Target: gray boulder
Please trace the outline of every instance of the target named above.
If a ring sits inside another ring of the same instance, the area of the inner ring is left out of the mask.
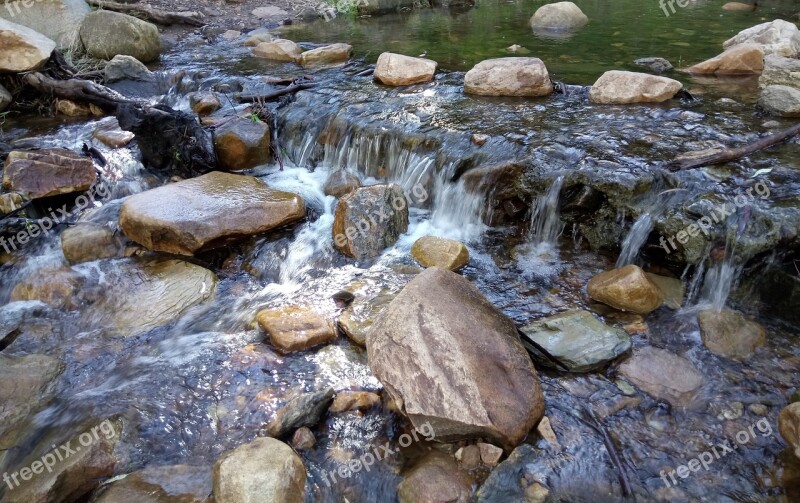
[[[14,1],[7,0],[4,5],[0,7],[0,18],[25,26],[55,41],[59,48],[67,48],[75,43],[81,23],[90,11],[89,5],[83,0],[44,0],[26,1],[22,0]]]
[[[87,15],[80,28],[80,39],[89,55],[96,58],[109,60],[118,55],[126,55],[131,56],[142,62],[151,62],[158,58],[162,50],[162,46],[158,28],[153,24],[134,17],[119,13],[102,10],[98,10]]]
[[[786,117],[800,117],[800,89],[783,85],[770,85],[763,90],[759,100],[759,104],[770,113],[777,116]]]

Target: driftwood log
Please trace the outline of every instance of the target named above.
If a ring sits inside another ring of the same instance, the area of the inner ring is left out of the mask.
[[[251,94],[239,93],[234,97],[240,102],[254,102],[269,101],[285,95],[295,93],[302,90],[315,87],[318,84],[312,83],[304,83],[290,86],[270,93],[260,94]]]
[[[115,111],[120,104],[144,103],[144,100],[140,100],[129,98],[109,88],[91,81],[79,79],[57,80],[37,72],[26,74],[23,78],[24,82],[38,91],[44,94],[81,103],[95,104],[105,109]]]
[[[800,122],[798,124],[780,132],[767,136],[749,144],[736,148],[727,149],[704,156],[695,158],[677,159],[668,164],[667,167],[671,172],[702,167],[704,166],[721,164],[732,161],[782,142],[800,133]]]
[[[111,11],[125,13],[149,21],[159,24],[164,25],[182,24],[196,26],[202,26],[206,23],[202,20],[203,16],[200,12],[192,11],[170,12],[144,5],[138,4],[130,4],[98,0],[87,0],[87,4],[103,9]]]

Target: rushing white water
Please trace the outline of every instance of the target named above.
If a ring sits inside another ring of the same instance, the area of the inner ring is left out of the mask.
[[[560,221],[559,202],[560,193],[564,180],[564,176],[558,176],[543,196],[538,199],[533,209],[530,231],[530,242],[538,249],[550,249],[554,248],[558,239],[561,235],[564,229],[564,224]]]
[[[621,252],[616,263],[617,268],[623,267],[627,265],[635,263],[641,249],[653,228],[653,216],[648,212],[644,212],[634,223],[623,242]]]

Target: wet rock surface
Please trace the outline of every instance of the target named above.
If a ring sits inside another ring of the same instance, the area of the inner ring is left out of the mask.
[[[759,100],[759,104],[770,113],[777,116],[786,117],[800,117],[800,89],[793,87],[778,85],[770,85],[763,90]]]
[[[337,249],[346,255],[358,259],[374,257],[396,242],[399,236],[408,229],[408,201],[398,185],[375,185],[356,189],[340,198],[335,211],[333,229],[333,242]]]
[[[38,151],[12,151],[7,157],[3,175],[3,187],[21,193],[29,198],[34,199],[75,192],[87,191],[97,181],[97,174],[92,160],[65,149],[51,149]]]
[[[633,350],[633,355],[619,367],[619,373],[636,386],[659,399],[666,400],[677,406],[686,406],[691,404],[704,382],[704,377],[688,360],[663,349],[650,346]]]
[[[472,482],[469,476],[461,470],[452,458],[444,454],[433,452],[418,463],[406,474],[398,487],[398,495],[400,503],[431,503],[445,501],[456,503],[469,503],[472,499]]]
[[[301,427],[314,427],[329,408],[334,398],[334,392],[331,387],[310,393],[299,393],[288,401],[285,405],[278,410],[274,417],[266,426],[266,430],[269,435],[277,438],[282,437]]]
[[[466,266],[469,261],[469,252],[465,245],[457,241],[431,236],[425,236],[416,241],[412,247],[411,252],[412,256],[418,263],[424,267],[436,267],[456,271]]]
[[[94,503],[211,503],[212,484],[210,467],[184,465],[149,467],[126,475],[121,479],[108,484],[101,489]]]
[[[647,314],[661,306],[663,302],[663,295],[661,291],[646,275],[642,269],[634,265],[630,265],[619,269],[615,269],[601,273],[592,278],[587,286],[587,292],[593,299],[618,309],[640,314]]]
[[[262,329],[266,331],[273,346],[284,352],[304,350],[317,345],[327,343],[336,339],[336,333],[332,322],[308,307],[289,306],[284,308],[260,311],[257,315],[257,320]]]
[[[707,348],[716,354],[738,360],[747,360],[756,349],[765,344],[766,340],[766,333],[763,327],[739,313],[726,309],[719,312],[713,309],[698,312],[698,321],[703,342]]]
[[[227,122],[215,131],[214,145],[221,168],[230,171],[239,171],[248,169],[268,162],[270,158],[270,130],[268,125],[262,121],[253,119],[249,117],[244,117]]]

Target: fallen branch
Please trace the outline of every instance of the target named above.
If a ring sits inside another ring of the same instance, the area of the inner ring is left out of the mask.
[[[205,24],[202,20],[203,16],[200,12],[192,11],[171,12],[139,4],[128,4],[98,0],[86,0],[90,5],[111,11],[124,13],[163,25],[182,24],[196,26],[202,26]]]
[[[670,171],[677,171],[696,168],[711,165],[716,165],[732,161],[782,142],[800,133],[800,123],[796,125],[777,133],[767,136],[749,144],[737,148],[727,149],[701,157],[682,160],[677,159],[668,164],[667,167]]]
[[[86,80],[79,79],[57,80],[37,72],[26,74],[23,78],[25,83],[42,93],[77,102],[94,104],[107,109],[116,110],[119,105],[129,103],[143,103],[143,101],[130,99],[115,91],[102,85]]]
[[[295,93],[302,90],[315,87],[318,84],[312,83],[306,83],[304,84],[299,84],[291,86],[285,88],[271,93],[263,94],[244,94],[240,93],[235,96],[236,99],[241,102],[249,102],[270,101],[287,94]]]

